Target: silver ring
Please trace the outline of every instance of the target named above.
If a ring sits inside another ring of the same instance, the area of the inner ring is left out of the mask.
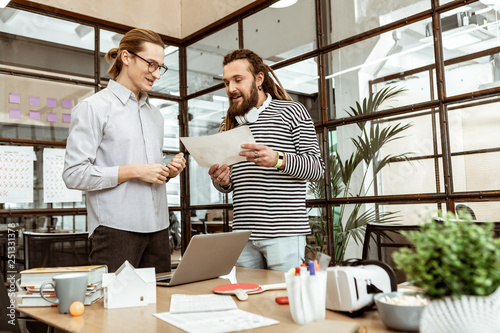
[[[256,164],[258,162],[258,158],[255,158],[254,161]]]
[[[219,177],[216,177],[217,181],[220,181]]]
[[[256,160],[259,156],[259,152],[258,151],[254,151],[254,157]]]

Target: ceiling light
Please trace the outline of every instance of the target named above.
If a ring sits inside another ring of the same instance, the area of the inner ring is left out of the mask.
[[[0,0],[0,8],[4,8],[9,4],[10,0]]]
[[[295,4],[298,0],[282,0],[278,1],[269,7],[272,8],[283,8],[291,6]]]

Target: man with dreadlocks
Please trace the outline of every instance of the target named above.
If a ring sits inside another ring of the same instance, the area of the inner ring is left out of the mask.
[[[301,104],[293,101],[284,89],[271,68],[264,63],[262,58],[250,50],[240,49],[227,54],[223,61],[223,79],[230,102],[228,112],[218,131],[226,131],[241,125],[248,125],[255,139],[257,144],[243,144],[240,155],[246,157],[246,161],[235,164],[230,168],[226,165],[214,165],[208,170],[214,185],[220,191],[226,193],[233,192],[234,231],[245,230],[253,231],[250,238],[238,260],[238,266],[286,271],[301,264],[304,259],[306,236],[310,231],[305,204],[306,180],[319,180],[323,176],[325,167],[321,156],[313,122],[305,107]]]

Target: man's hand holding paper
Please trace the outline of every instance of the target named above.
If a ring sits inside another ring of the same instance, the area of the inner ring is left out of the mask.
[[[256,144],[255,140],[248,126],[240,126],[234,129],[213,135],[198,137],[180,137],[181,141],[199,165],[205,167],[210,167],[216,164],[223,166],[224,164],[231,165],[238,162],[246,161],[246,157],[238,155],[244,149],[240,148],[242,144]]]

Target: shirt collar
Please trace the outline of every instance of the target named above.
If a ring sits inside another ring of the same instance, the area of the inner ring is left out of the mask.
[[[136,101],[135,94],[127,88],[119,83],[113,80],[109,80],[108,86],[107,86],[114,95],[125,105],[129,99]],[[149,104],[149,97],[147,93],[141,90],[139,104],[141,105],[145,103]]]

